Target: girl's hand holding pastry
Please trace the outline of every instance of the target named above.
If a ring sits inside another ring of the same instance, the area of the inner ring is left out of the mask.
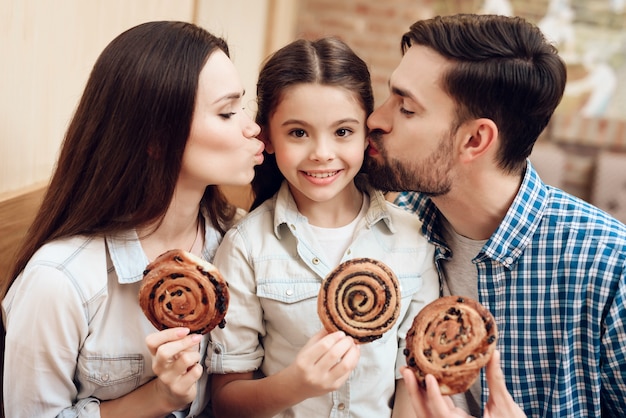
[[[347,379],[357,364],[360,356],[360,350],[353,338],[340,331],[329,334],[326,330],[321,330],[311,338],[298,354],[294,362],[283,371],[289,376],[288,381],[293,382],[292,391],[302,394],[304,398],[319,396],[338,389]]]

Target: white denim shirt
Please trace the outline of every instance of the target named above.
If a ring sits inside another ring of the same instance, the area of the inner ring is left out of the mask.
[[[300,214],[285,182],[277,194],[252,212],[227,233],[217,251],[214,262],[228,282],[231,296],[225,328],[212,330],[210,372],[223,374],[260,370],[265,375],[272,375],[288,366],[311,336],[323,328],[317,313],[317,296],[323,279],[335,266],[329,264],[305,217]],[[438,297],[439,287],[433,256],[434,247],[421,236],[421,224],[417,217],[387,202],[381,192],[366,188],[370,198],[370,206],[358,226],[352,243],[343,256],[342,261],[360,257],[378,259],[392,268],[401,283],[401,315],[394,327],[383,335],[381,339],[362,345],[359,363],[345,384],[336,391],[300,403],[278,415],[282,417],[387,417],[391,415],[389,403],[394,395],[395,381],[400,378],[399,367],[405,364],[404,338],[415,316],[424,305]]]
[[[100,238],[80,236],[57,240],[42,246],[31,259],[24,270],[11,287],[2,304],[4,323],[7,331],[4,379],[4,404],[6,416],[13,418],[53,417],[100,417],[99,402],[123,396],[154,378],[150,354],[145,341],[147,335],[156,331],[155,327],[147,320],[138,303],[138,290],[148,261],[134,230],[124,234]],[[208,375],[204,372],[198,384],[198,394],[189,411],[172,413],[170,417],[205,417],[202,412],[208,401],[206,391]],[[207,226],[202,257],[210,261],[220,240],[219,232]],[[205,352],[208,336],[201,343],[201,353]]]

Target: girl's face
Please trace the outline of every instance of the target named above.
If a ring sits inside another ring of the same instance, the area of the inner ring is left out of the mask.
[[[315,84],[299,84],[287,89],[269,121],[269,137],[267,143],[268,152],[275,153],[277,163],[280,170],[290,185],[291,191],[301,212],[310,203],[319,202],[341,201],[349,197],[353,197],[355,188],[353,180],[362,165],[366,146],[366,112],[353,93],[341,87]]]
[[[264,144],[256,138],[261,128],[249,118],[242,108],[243,90],[238,73],[227,55],[219,50],[211,54],[199,76],[199,83],[190,134],[184,152],[179,182],[184,182],[192,187],[198,186],[204,189],[208,185],[247,185],[254,177],[254,166],[262,162]]]

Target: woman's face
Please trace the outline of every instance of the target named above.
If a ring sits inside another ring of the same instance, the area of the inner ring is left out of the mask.
[[[199,76],[199,83],[190,134],[184,151],[179,183],[183,182],[191,187],[197,186],[203,188],[209,185],[247,185],[254,177],[254,167],[263,161],[263,143],[255,138],[261,130],[242,109],[242,99],[244,92],[237,70],[226,54],[219,50],[211,54]]]

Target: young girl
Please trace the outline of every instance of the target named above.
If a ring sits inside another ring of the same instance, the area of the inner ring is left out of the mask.
[[[145,265],[166,250],[180,247],[210,261],[225,230],[231,225],[235,211],[218,190],[218,185],[245,185],[252,180],[255,165],[262,162],[263,143],[255,138],[261,129],[241,111],[243,87],[228,54],[227,43],[193,24],[178,22],[154,22],[142,24],[121,34],[107,46],[96,62],[66,135],[55,172],[40,210],[20,250],[2,306],[7,338],[3,389],[6,417],[123,417],[209,417],[203,355],[208,340],[181,328],[156,332],[138,305],[138,292]]]
[[[367,65],[339,40],[326,38],[314,42],[299,40],[283,48],[270,57],[261,70],[257,88],[258,104],[257,119],[269,154],[253,182],[258,207],[226,234],[214,261],[230,284],[231,299],[226,327],[212,333],[211,364],[214,411],[218,416],[301,417],[323,416],[382,417],[391,415],[396,379],[401,379],[398,368],[404,364],[404,337],[420,307],[438,296],[438,283],[433,264],[433,251],[420,234],[420,225],[416,218],[385,201],[383,194],[370,188],[365,178],[355,179],[362,165],[366,144],[366,118],[374,106]],[[324,331],[317,314],[317,296],[323,279],[339,262],[360,257],[378,259],[393,269],[401,282],[401,315],[394,327],[374,342],[359,345],[341,332],[329,334]]]

